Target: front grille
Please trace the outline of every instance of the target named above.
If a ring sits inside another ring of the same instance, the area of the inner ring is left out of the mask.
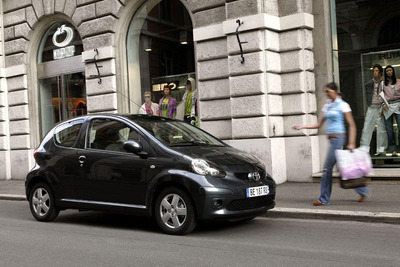
[[[238,178],[242,180],[249,180],[249,178],[248,177],[249,173],[253,173],[251,172],[235,172],[234,175]],[[266,172],[264,170],[260,169],[254,171],[258,171],[260,175],[260,178],[263,179],[266,177]]]
[[[234,200],[230,202],[229,203],[226,208],[229,211],[246,210],[259,208],[271,205],[273,202],[273,198],[270,194],[270,196],[265,196],[252,198],[240,199]]]

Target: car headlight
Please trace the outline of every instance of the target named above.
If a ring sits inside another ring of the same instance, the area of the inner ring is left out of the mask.
[[[220,173],[219,170],[216,169],[211,167],[210,166],[205,160],[201,159],[193,159],[191,162],[192,169],[198,174],[203,175],[208,175],[215,176],[219,174]]]

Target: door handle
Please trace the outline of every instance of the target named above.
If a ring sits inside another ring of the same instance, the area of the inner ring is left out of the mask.
[[[84,156],[80,156],[78,159],[79,162],[81,167],[82,167],[86,160],[86,157]]]

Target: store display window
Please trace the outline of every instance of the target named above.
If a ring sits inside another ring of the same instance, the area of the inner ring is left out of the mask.
[[[152,92],[152,101],[156,103],[162,98],[164,85],[168,84],[171,88],[171,96],[175,98],[178,105],[178,109],[186,88],[186,82],[188,78],[195,78],[194,46],[193,41],[193,26],[189,15],[186,9],[179,0],[150,0],[140,7],[133,17],[128,31],[127,40],[127,57],[129,88],[129,95],[130,111],[137,114],[144,101],[143,96],[146,91]]]
[[[400,9],[400,2],[396,0],[387,0],[384,5],[378,1],[330,0],[331,12],[334,80],[338,82],[345,101],[350,104],[357,125],[357,145],[364,145],[368,147],[375,167],[400,164],[400,156],[397,159],[397,153],[392,154],[393,145],[400,155],[400,148],[398,138],[398,123],[395,119],[391,122],[385,120],[381,121],[382,113],[379,109],[373,110],[377,116],[367,128],[366,124],[372,118],[371,99],[378,85],[378,79],[384,80],[386,67],[392,66],[397,78],[400,78],[400,17],[396,11]],[[373,77],[374,66],[382,66],[382,77]],[[393,135],[387,134],[389,128]],[[385,136],[390,139],[385,140]]]

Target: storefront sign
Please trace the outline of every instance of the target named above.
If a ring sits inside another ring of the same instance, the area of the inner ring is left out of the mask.
[[[395,58],[399,58],[400,56],[400,51],[393,51],[389,52],[381,53],[377,54],[378,60],[381,60]]]
[[[53,58],[56,59],[60,59],[68,57],[70,57],[74,56],[75,52],[75,46],[69,46],[67,47],[61,48],[53,50]]]
[[[162,91],[165,85],[169,85],[171,88],[171,90],[173,90],[177,88],[177,86],[178,82],[171,82],[169,83],[163,83],[153,84],[152,86],[152,90],[153,92]]]
[[[74,30],[69,27],[64,24],[64,25],[58,27],[56,32],[55,32],[53,36],[52,41],[55,46],[59,47],[61,48],[53,50],[53,58],[56,59],[60,59],[68,57],[74,56],[75,50],[75,46],[66,46],[73,40],[74,34]],[[63,41],[59,42],[58,40],[60,35],[65,35],[65,37]]]

